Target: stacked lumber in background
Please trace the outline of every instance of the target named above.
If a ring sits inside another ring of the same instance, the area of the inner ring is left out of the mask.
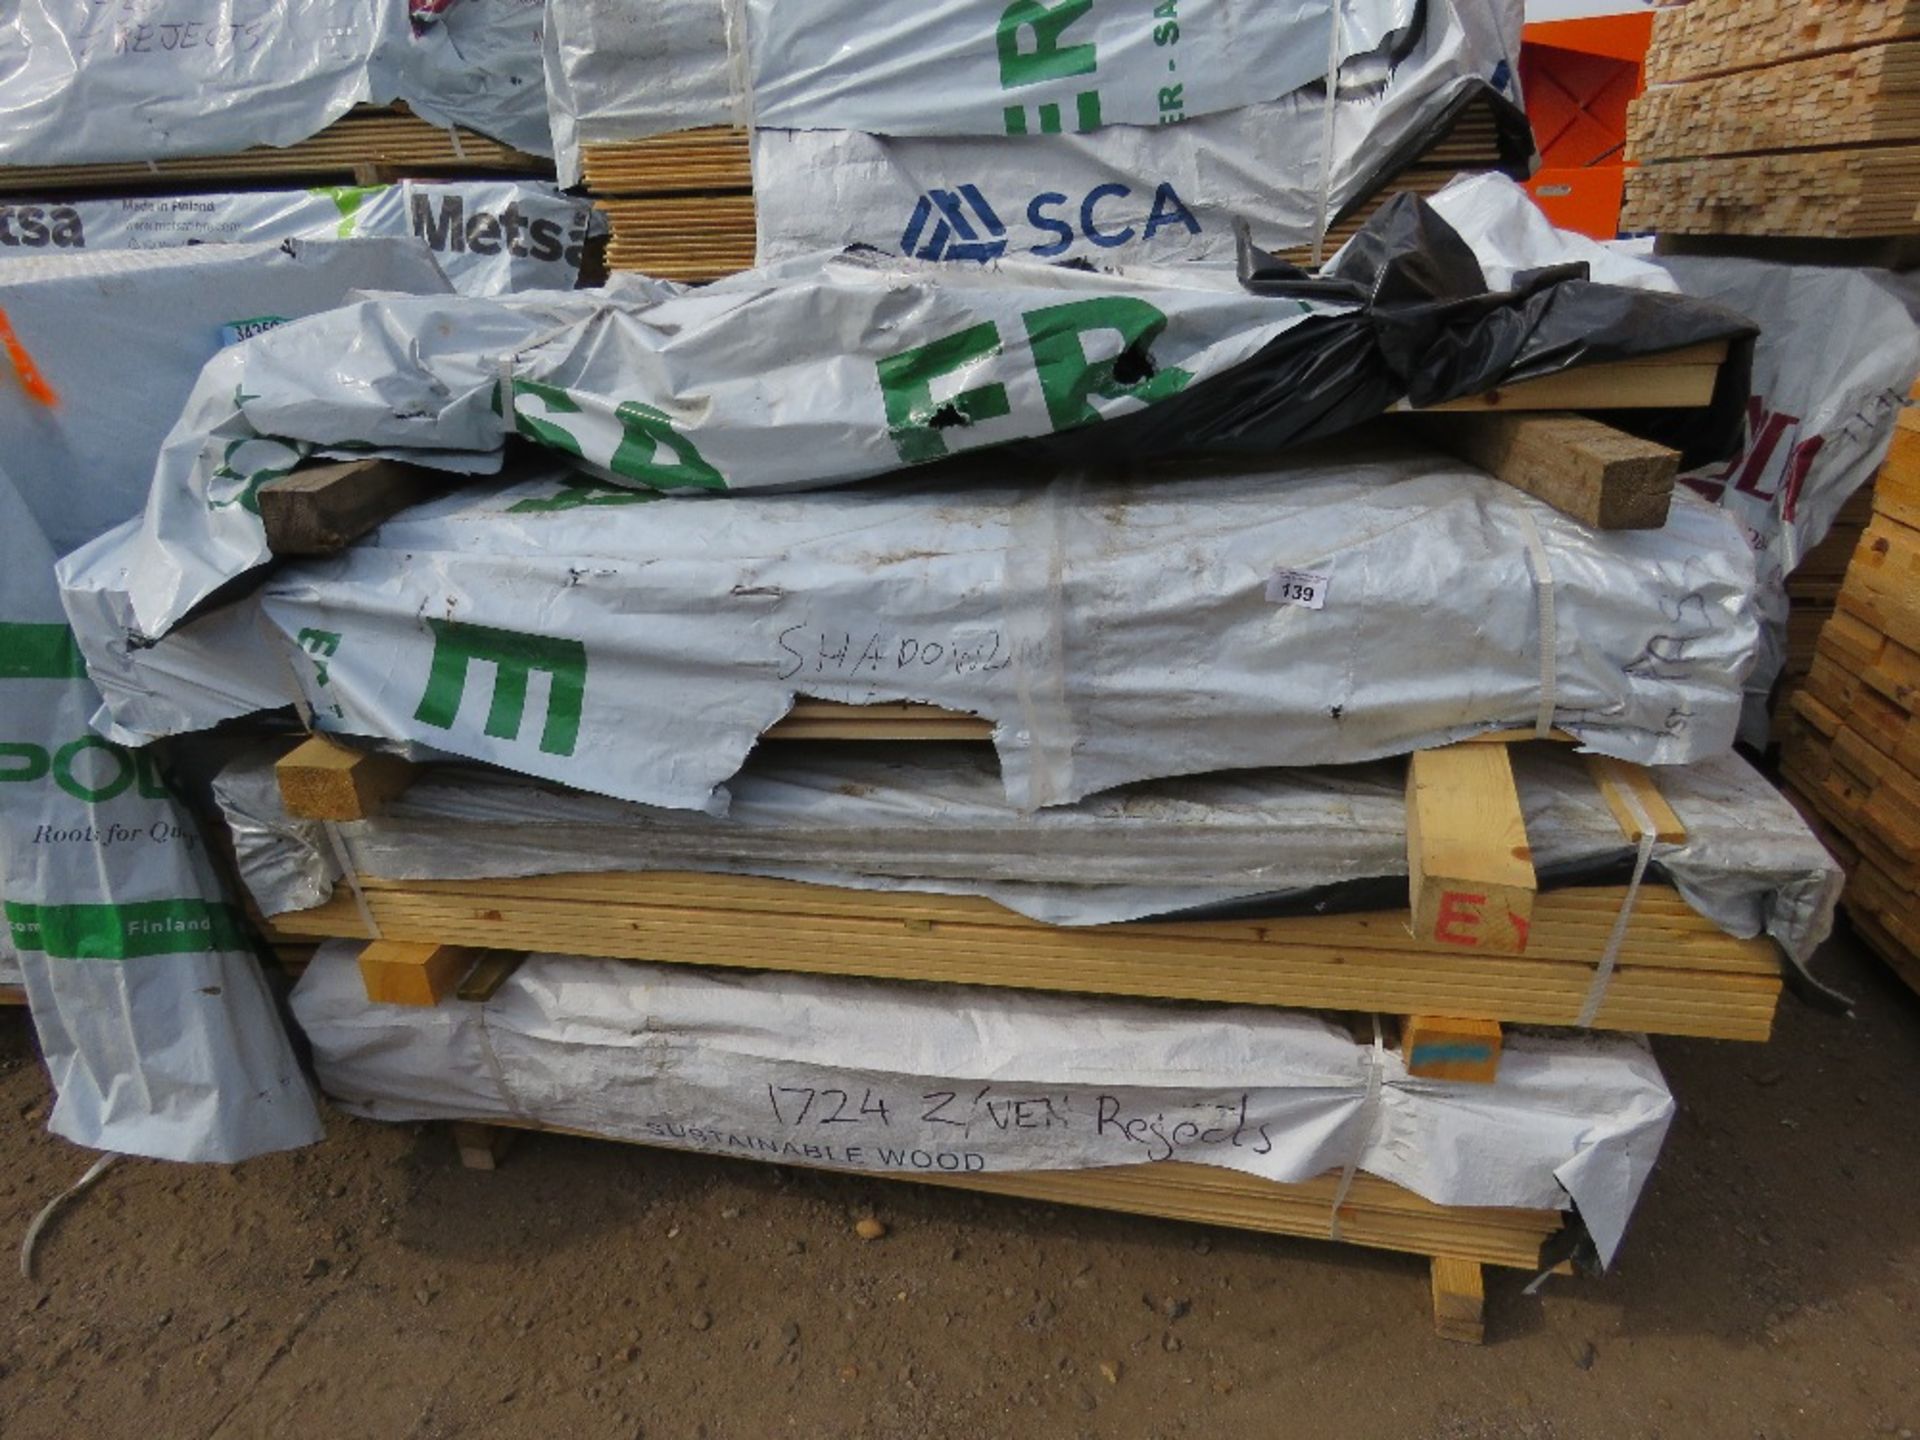
[[[1836,602],[1849,563],[1872,518],[1875,492],[1872,481],[1850,496],[1836,516],[1826,537],[1802,558],[1800,564],[1787,578],[1786,591],[1790,607],[1786,635],[1786,656],[1773,703],[1776,735],[1789,712],[1793,694],[1799,690],[1814,662],[1819,634],[1836,612]]]
[[[693,282],[714,280],[754,264],[756,231],[747,131],[715,127],[583,148],[585,185],[608,218],[612,233],[608,269],[638,271],[661,278]],[[1331,247],[1344,242],[1394,193],[1432,195],[1461,172],[1498,169],[1524,175],[1502,151],[1495,118],[1483,105],[1468,108],[1435,144],[1339,220],[1328,234]],[[1287,257],[1302,262],[1310,253],[1303,249]]]
[[[378,184],[405,178],[442,178],[498,176],[553,178],[552,164],[470,131],[437,127],[397,106],[384,108],[361,106],[310,138],[284,148],[258,147],[235,154],[72,166],[0,167],[0,196],[42,196],[80,192],[116,194],[155,190],[279,188],[327,183]]]
[[[1785,237],[1856,240],[1920,235],[1920,0],[1692,0],[1657,13],[1647,65],[1648,91],[1632,104],[1629,119],[1629,160],[1623,228],[1679,236]]]
[[[1893,449],[1877,480],[1872,520],[1856,549],[1836,598],[1836,612],[1821,630],[1810,669],[1793,700],[1781,767],[1796,803],[1823,825],[1849,876],[1843,903],[1857,932],[1920,991],[1920,409],[1903,412]]]

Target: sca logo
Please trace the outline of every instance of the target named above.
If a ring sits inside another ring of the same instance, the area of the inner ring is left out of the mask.
[[[0,246],[19,248],[84,248],[86,244],[81,215],[69,206],[13,205],[0,204]]]
[[[1134,187],[1114,181],[1096,185],[1076,200],[1065,192],[1043,191],[1029,197],[1023,211],[1027,226],[1045,237],[1025,247],[1025,253],[1042,258],[1061,256],[1082,242],[1100,249],[1114,249],[1136,241],[1149,242],[1168,226],[1178,226],[1190,234],[1200,234],[1203,227],[1169,182],[1161,181],[1147,202],[1135,198]],[[1000,258],[1010,245],[1008,226],[977,185],[963,183],[954,189],[931,189],[919,197],[899,241],[902,254],[921,259],[984,262]]]
[[[468,252],[484,256],[507,255],[547,262],[563,259],[576,267],[582,259],[585,224],[584,211],[571,237],[556,220],[543,217],[528,219],[515,202],[496,213],[479,210],[468,216],[461,195],[450,193],[440,195],[437,212],[430,195],[416,192],[411,199],[411,223],[414,234],[436,252]]]

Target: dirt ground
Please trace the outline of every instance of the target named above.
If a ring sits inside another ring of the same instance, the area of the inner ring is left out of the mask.
[[[1462,1348],[1430,1333],[1425,1265],[1407,1257],[555,1137],[525,1137],[494,1175],[461,1170],[440,1127],[385,1127],[333,1117],[324,1146],[227,1169],[125,1161],[45,1235],[32,1284],[8,1264],[0,1355],[0,1432],[7,1440],[193,1437],[742,1437],[1122,1437],[1743,1437],[1914,1436],[1920,1420],[1920,1003],[1874,962],[1838,945],[1823,970],[1861,1000],[1851,1022],[1788,1003],[1771,1046],[1666,1041],[1658,1049],[1682,1108],[1619,1265],[1603,1279],[1556,1279],[1531,1298],[1513,1273],[1489,1272],[1489,1345]],[[43,1133],[48,1090],[23,1016],[0,1016],[0,1236],[15,1245],[32,1213],[85,1169],[89,1156]],[[890,1228],[878,1242],[857,1239],[852,1221],[873,1213]]]

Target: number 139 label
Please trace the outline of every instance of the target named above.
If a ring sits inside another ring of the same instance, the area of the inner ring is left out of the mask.
[[[1315,610],[1323,608],[1330,578],[1324,574],[1291,570],[1279,570],[1272,575],[1267,583],[1265,594],[1268,601],[1279,604],[1296,605]]]

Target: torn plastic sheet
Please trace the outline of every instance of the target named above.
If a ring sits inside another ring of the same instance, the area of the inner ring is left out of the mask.
[[[315,187],[311,189],[97,199],[65,197],[54,200],[0,204],[0,262],[86,251],[171,248],[210,243],[249,243],[407,235],[426,244],[458,292],[479,295],[542,289],[572,289],[577,282],[586,240],[605,226],[592,206],[542,182],[518,180],[437,182],[410,180],[391,185]]]
[[[978,746],[918,743],[907,758],[840,745],[764,746],[730,782],[726,817],[628,804],[467,767],[432,767],[370,819],[338,823],[347,851],[364,873],[390,880],[459,880],[604,871],[667,870],[756,875],[862,888],[982,895],[1045,924],[1084,925],[1217,914],[1280,915],[1406,906],[1405,774],[1400,764],[1242,772],[1132,785],[1059,808],[1024,815],[1008,805],[993,758]],[[1684,844],[1658,844],[1653,866],[1695,909],[1738,938],[1770,935],[1801,966],[1828,935],[1843,875],[1789,804],[1740,757],[1727,755],[1660,772],[1659,788],[1688,832]],[[245,884],[266,915],[322,905],[342,878],[337,852],[319,823],[289,818],[281,804],[269,750],[233,761],[213,783]],[[1634,853],[1583,761],[1565,745],[1515,745],[1511,754],[1533,862],[1544,884],[1605,883]]]
[[[1377,213],[1327,273],[1312,277],[1249,252],[1246,283],[1205,266],[1104,274],[1021,261],[976,270],[862,254],[811,258],[690,290],[639,280],[573,296],[378,298],[257,337],[211,364],[159,457],[150,505],[139,526],[89,561],[88,589],[123,589],[132,633],[156,640],[232,580],[271,561],[253,492],[317,450],[392,454],[453,470],[494,469],[510,434],[563,454],[611,482],[663,491],[732,492],[838,484],[1015,441],[1051,440],[1047,452],[1070,463],[1208,451],[1262,454],[1359,425],[1405,398],[1421,406],[1574,366],[1749,336],[1746,320],[1715,305],[1586,281],[1577,267],[1527,274],[1515,291],[1488,292],[1474,252],[1422,201],[1401,195]],[[1721,389],[1744,392],[1744,347],[1736,344]],[[769,356],[766,335],[783,336],[782,353]],[[1715,452],[1716,423],[1700,445]]]
[[[1754,638],[1750,555],[1725,515],[1685,497],[1660,531],[1596,532],[1455,460],[1346,443],[1262,465],[1196,467],[1178,474],[1074,473],[1013,486],[1004,463],[982,478],[694,502],[666,500],[565,476],[469,488],[402,514],[339,557],[281,568],[253,598],[262,623],[223,622],[227,642],[129,651],[124,598],[91,577],[120,564],[111,539],[72,557],[66,601],[121,739],[185,714],[195,729],[289,697],[272,689],[296,681],[320,728],[420,743],[619,798],[703,810],[798,693],[847,702],[919,700],[992,719],[1010,801],[1023,809],[1058,804],[1135,780],[1254,766],[1350,763],[1547,719],[1597,750],[1650,764],[1690,763],[1727,749]],[[1551,713],[1541,715],[1542,611],[1525,535],[1537,530],[1554,579]],[[1321,608],[1290,602],[1272,583],[1284,571],[1325,577]]]
[[[1769,743],[1771,693],[1786,660],[1787,577],[1824,537],[1846,500],[1878,471],[1892,441],[1895,421],[1920,370],[1920,291],[1909,278],[1870,270],[1784,265],[1740,259],[1663,257],[1659,262],[1685,293],[1746,312],[1761,325],[1740,446],[1731,459],[1682,475],[1683,482],[1725,507],[1741,525],[1756,553],[1764,627],[1761,656],[1749,678],[1740,738],[1759,748]]]
[[[1050,135],[1118,125],[1161,126],[1278,98],[1325,77],[1338,63],[1388,45],[1410,26],[1418,6],[1411,0],[1195,0],[1159,15],[1071,0],[1064,4],[982,7],[965,0],[923,0],[909,10],[879,14],[868,0],[744,0],[753,124],[769,128],[851,130],[886,135]]]
[[[1234,223],[1249,224],[1255,243],[1276,251],[1307,245],[1441,137],[1456,116],[1472,106],[1519,118],[1516,70],[1523,15],[1518,0],[1427,0],[1407,42],[1346,61],[1330,114],[1323,83],[1307,86],[1281,98],[1159,126],[1108,126],[1085,134],[888,136],[847,129],[756,129],[752,135],[759,255],[763,263],[858,242],[935,259],[976,260],[1000,257],[1081,260],[1103,265],[1234,258]],[[1525,171],[1533,146],[1521,119],[1500,125],[1503,158]],[[587,142],[632,138],[620,118],[578,122]]]
[[[436,124],[465,126],[524,150],[549,154],[537,5],[531,0],[463,0],[416,33],[406,0],[228,0],[218,5],[170,0],[155,4],[108,4],[93,0],[15,0],[0,12],[0,165],[36,166],[108,163],[232,153],[258,146],[286,147],[317,133],[359,104],[407,101]]]
[[[351,943],[321,946],[292,996],[324,1089],[344,1110],[378,1120],[516,1120],[703,1152],[863,1171],[1027,1172],[1187,1160],[1282,1182],[1303,1182],[1351,1164],[1441,1204],[1579,1210],[1604,1264],[1614,1256],[1673,1113],[1673,1101],[1643,1040],[1508,1032],[1496,1086],[1413,1079],[1397,1052],[1361,1043],[1316,1015],[1264,1008],[1149,1003],[779,974],[735,974],[544,955],[530,956],[486,1003],[449,1001],[432,1008],[367,1005]]]
[[[88,731],[98,700],[60,608],[54,556],[137,511],[150,476],[150,459],[225,330],[265,316],[295,316],[335,306],[356,289],[444,291],[447,282],[423,247],[403,239],[263,245],[212,245],[172,251],[63,254],[0,264],[0,304],[38,385],[0,378],[0,718],[7,740],[0,782],[0,889],[41,1046],[57,1092],[49,1127],[79,1144],[166,1159],[229,1161],[318,1139],[319,1118],[255,961],[238,910],[226,900],[189,813],[169,795],[155,755],[131,752]]]

